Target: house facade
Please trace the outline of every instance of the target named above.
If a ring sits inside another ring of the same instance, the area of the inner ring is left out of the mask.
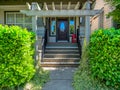
[[[79,43],[78,46],[81,45],[82,47],[84,38],[86,38],[86,43],[90,42],[89,41],[90,36],[91,32],[99,28],[108,28],[113,26],[111,18],[107,18],[106,15],[108,12],[112,10],[112,8],[102,0],[1,0],[0,3],[0,24],[6,25],[4,24],[11,25],[17,25],[27,29],[30,30],[34,31],[37,34],[36,39],[36,55],[39,59],[41,57],[42,47],[46,45],[45,43],[58,43],[60,42],[73,43],[72,40],[73,39],[72,37],[73,33],[75,35],[77,40],[76,39],[75,43]]]
[[[107,18],[106,15],[106,14],[112,10],[112,6],[111,8],[106,2],[105,4],[104,0],[88,0],[89,3],[85,3],[88,1],[86,0],[65,0],[61,1],[57,0],[52,1],[50,0],[42,1],[36,0],[30,1],[32,0],[10,0],[4,1],[6,0],[1,0],[0,3],[0,24],[14,25],[18,25],[26,28],[29,30],[33,30],[33,25],[32,16],[37,16],[36,25],[37,23],[37,29],[46,29],[48,30],[47,34],[48,42],[52,42],[65,41],[71,42],[71,35],[73,34],[77,34],[77,29],[81,30],[79,31],[81,38],[85,36],[85,30],[86,26],[89,26],[89,25],[85,25],[85,17],[86,15],[74,14],[78,11],[76,10],[89,10],[87,9],[94,10],[103,10],[103,12],[94,14],[95,15],[90,15],[90,25],[90,29],[89,33],[99,28],[106,28],[113,27],[113,22],[111,18]],[[26,13],[21,12],[21,10],[28,11],[28,10],[32,10],[34,14],[35,15],[27,15],[27,11]],[[38,8],[33,6],[32,8],[32,4],[35,4],[40,6]],[[60,12],[58,13],[59,15],[55,14],[49,15],[51,13],[57,13],[56,11]],[[64,34],[60,32],[60,28],[61,30],[65,30]],[[71,10],[73,11],[77,11],[75,12],[71,12],[69,13],[67,12]],[[40,9],[42,10],[38,10],[35,12],[34,13],[35,9]],[[39,33],[39,34],[43,34],[41,30]],[[37,14],[36,13],[38,12],[41,11],[41,13]],[[43,15],[38,15],[42,13],[43,13]],[[48,14],[44,16],[44,14],[44,13]],[[74,15],[71,15],[72,14]]]

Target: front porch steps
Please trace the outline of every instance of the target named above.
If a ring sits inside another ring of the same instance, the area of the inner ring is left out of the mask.
[[[44,57],[42,63],[41,61],[41,66],[44,67],[75,67],[79,65],[80,56],[77,44],[75,43],[76,44],[70,43],[53,43],[51,44],[47,44],[45,51]]]

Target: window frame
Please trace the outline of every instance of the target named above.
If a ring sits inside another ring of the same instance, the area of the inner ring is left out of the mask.
[[[76,34],[76,18],[75,17],[69,17],[69,33],[70,37],[72,34],[70,34],[70,22],[71,18],[73,18],[74,22],[74,33],[73,34]]]
[[[56,17],[51,17],[50,20],[50,29],[49,36],[53,36],[53,37],[56,36],[57,28],[56,24],[57,26],[57,22]],[[51,33],[51,29],[52,19],[56,20],[55,21],[55,34],[53,35]]]
[[[27,27],[25,26],[32,26],[32,16],[31,18],[31,22],[28,23],[28,21],[26,24],[25,20],[26,22],[26,15],[22,14],[18,11],[5,11],[4,13],[5,17],[4,15],[4,22],[5,20],[4,24],[11,25],[15,25],[20,26],[20,24],[22,28],[27,28],[28,30],[32,30],[32,27],[30,27],[30,29]],[[8,18],[7,14],[8,16],[9,14],[13,14],[14,15],[14,19],[13,23],[11,23],[7,22]],[[22,15],[23,21],[19,23],[18,21],[17,23],[17,15]],[[28,15],[27,17],[29,17]]]

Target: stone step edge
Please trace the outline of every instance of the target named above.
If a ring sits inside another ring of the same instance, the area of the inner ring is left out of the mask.
[[[54,48],[59,49],[63,48],[62,49],[64,48],[68,49],[69,48],[71,49],[74,48],[72,49],[76,48],[75,49],[79,47],[61,47],[62,46],[58,47],[56,46],[52,47],[48,47],[47,45],[46,49],[51,49],[49,48],[56,49]]]
[[[55,64],[69,64],[67,65],[72,64],[74,64],[72,65],[77,64],[77,65],[81,63],[77,62],[42,62],[39,64],[52,64],[50,65]]]
[[[54,53],[56,54],[51,54],[47,53],[47,55],[45,52],[44,56],[52,55],[50,56],[56,55],[60,56],[61,55],[65,55],[63,56],[67,55],[71,55],[73,56],[76,55],[74,56],[78,55],[79,56],[81,54],[64,54],[60,53],[62,54]]]
[[[70,51],[68,52],[72,51],[70,52],[74,51],[77,51],[78,53],[78,50],[44,50],[47,51],[55,51],[53,52],[58,51],[56,52],[63,51],[63,52],[66,51]]]
[[[42,58],[45,59],[65,59],[63,60],[69,59],[73,59],[73,60],[77,59],[77,60],[81,58]]]

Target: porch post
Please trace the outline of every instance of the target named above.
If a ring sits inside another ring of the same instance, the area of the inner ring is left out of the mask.
[[[88,44],[90,39],[91,30],[89,29],[91,28],[90,25],[90,16],[85,16],[85,32],[86,44]],[[86,4],[86,9],[89,10],[90,10],[90,1],[88,0]]]
[[[34,48],[35,46],[35,57],[34,55],[35,60],[38,60],[38,54],[37,50],[38,52],[38,47],[37,34],[37,16],[32,16],[32,31],[35,32],[36,36],[35,38],[36,40]]]
[[[35,32],[36,34],[37,26],[37,16],[32,16],[32,28],[33,32]]]
[[[90,38],[91,31],[90,28],[90,16],[85,16],[85,34],[86,42],[88,45]]]

